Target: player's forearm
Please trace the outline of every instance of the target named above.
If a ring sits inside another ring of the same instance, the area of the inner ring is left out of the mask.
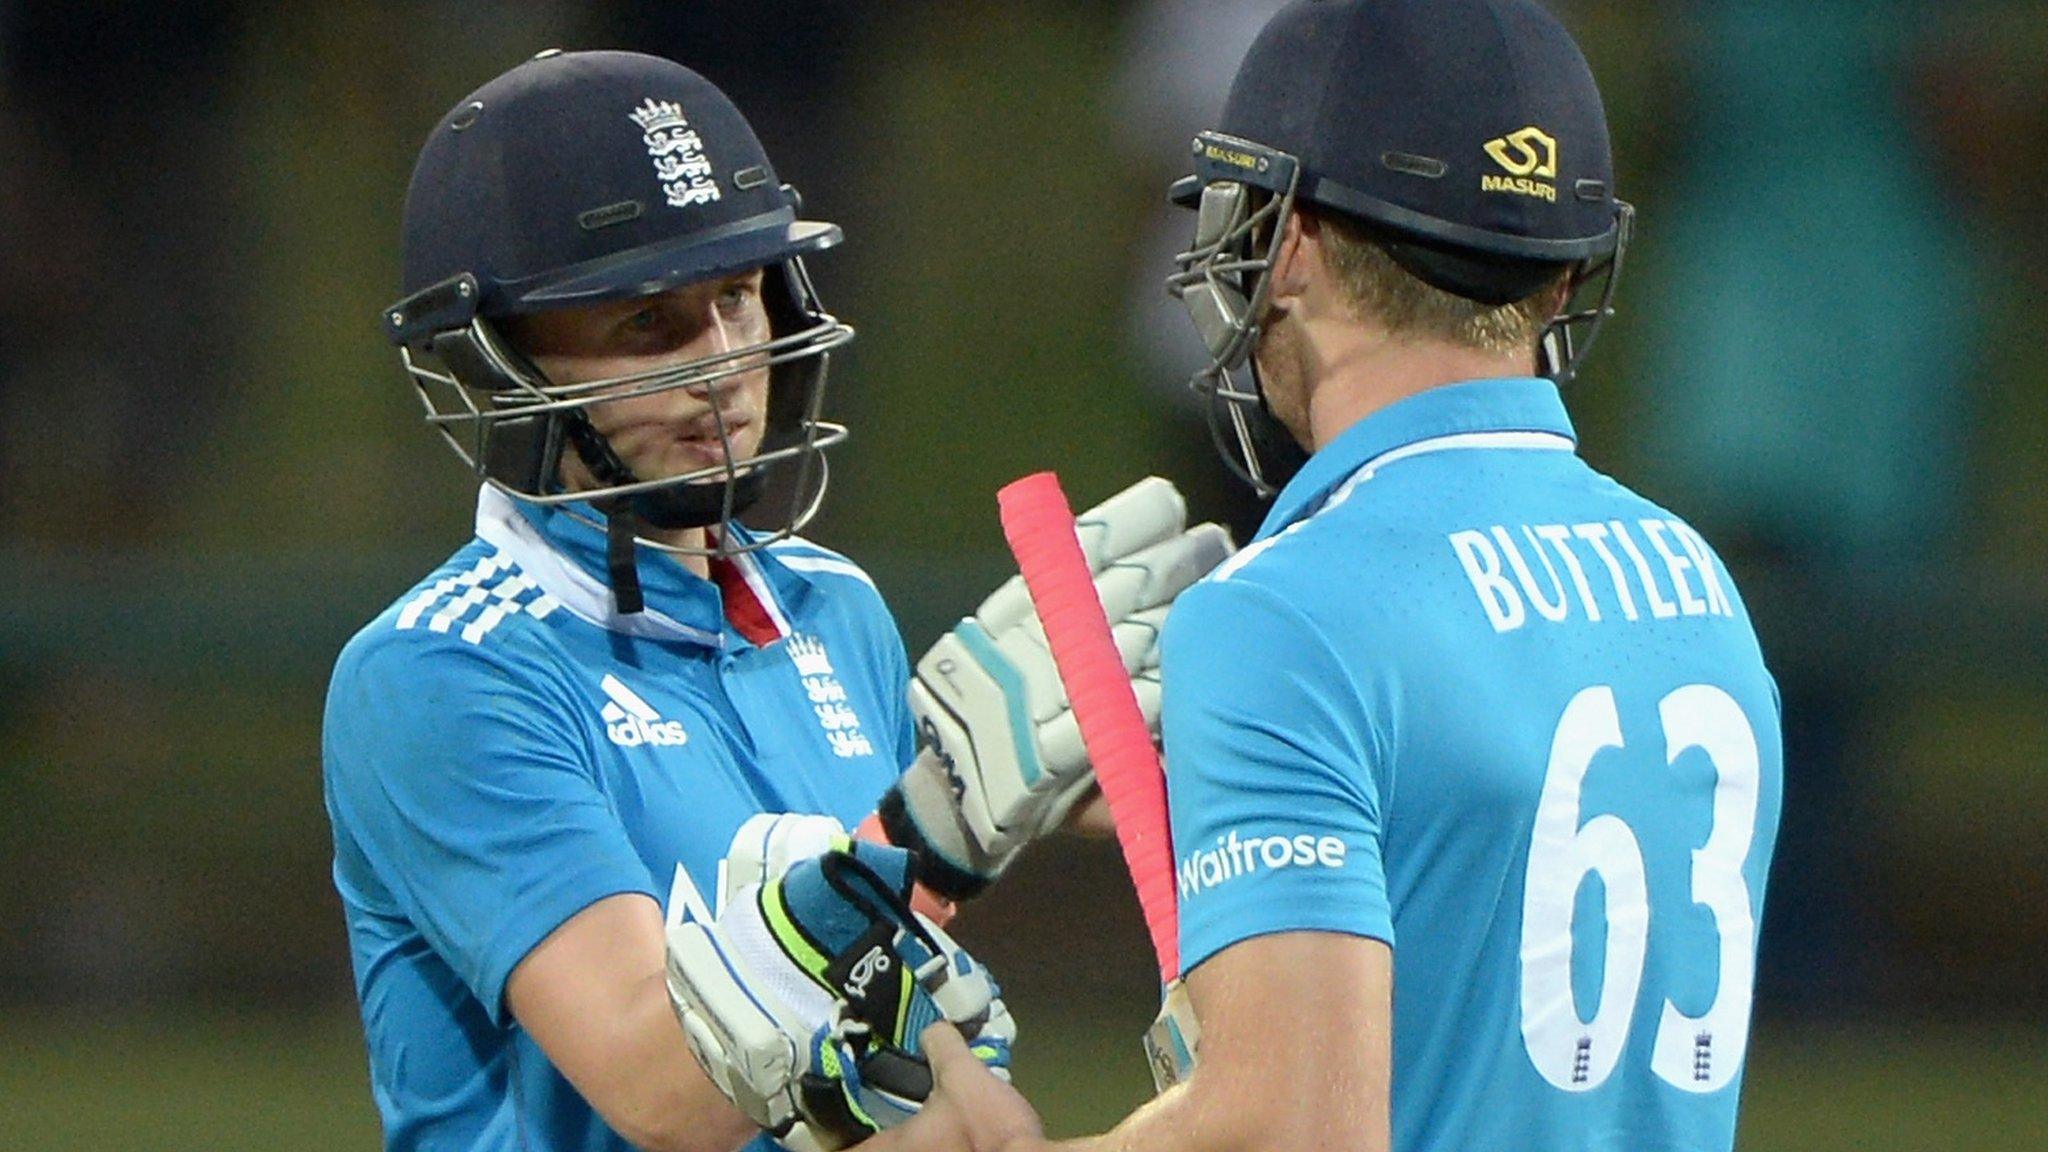
[[[1295,1152],[1311,1148],[1321,1152],[1385,1152],[1385,1141],[1375,1143],[1361,1128],[1330,1123],[1330,1111],[1345,1111],[1320,1101],[1315,1103],[1262,1100],[1229,1084],[1226,1070],[1212,1066],[1201,1069],[1188,1083],[1178,1086],[1144,1105],[1107,1133],[1045,1145],[1060,1152]]]
[[[1333,1138],[1327,1116],[1290,1101],[1293,1112],[1232,1088],[1218,1069],[1207,1065],[1195,1077],[1147,1103],[1106,1134],[1059,1141],[1045,1140],[1025,1102],[1004,1087],[991,1095],[989,1085],[960,1085],[957,1074],[941,1067],[941,1097],[909,1124],[882,1132],[863,1146],[863,1152],[1090,1152],[1295,1152],[1307,1148],[1353,1152],[1386,1152],[1384,1138],[1375,1144],[1355,1130]]]
[[[753,1124],[721,1094],[697,1064],[668,998],[665,981],[661,912],[653,900],[641,894],[625,893],[599,900],[560,926],[529,953],[507,980],[508,1004],[524,1030],[609,1125],[645,1152],[732,1152],[756,1133]]]
[[[1189,1152],[1230,1152],[1241,1147],[1242,1133],[1208,1128],[1200,1122],[1202,1100],[1194,1093],[1192,1083],[1174,1088],[1137,1109],[1109,1132],[1047,1145],[1062,1152],[1132,1152],[1155,1149],[1185,1149]]]
[[[1110,1132],[1068,1147],[1087,1152],[1263,1152],[1386,1152],[1390,1142],[1388,1102],[1391,953],[1381,942],[1327,933],[1278,933],[1246,940],[1203,962],[1189,975],[1187,989],[1202,1025],[1201,1056],[1188,1080],[1139,1110]]]
[[[759,1133],[757,1128],[713,1085],[694,1059],[672,1008],[660,973],[636,986],[627,1009],[619,1021],[617,1058],[600,1078],[604,1083],[584,1092],[607,1122],[643,1152],[732,1152]]]

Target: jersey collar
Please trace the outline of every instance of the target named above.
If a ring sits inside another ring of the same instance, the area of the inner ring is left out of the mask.
[[[1277,497],[1254,540],[1268,538],[1319,509],[1335,489],[1370,462],[1398,449],[1441,437],[1480,432],[1541,432],[1577,440],[1554,381],[1534,377],[1477,380],[1438,386],[1403,399],[1363,418],[1313,455]]]
[[[619,615],[610,589],[604,532],[584,520],[602,523],[602,514],[580,502],[564,506],[544,506],[516,500],[489,484],[480,489],[476,521],[476,536],[504,552],[535,583],[580,618],[616,633],[680,641],[721,649],[740,647],[766,638],[760,628],[740,628],[727,618],[724,596],[717,585],[694,574],[669,554],[649,546],[638,549],[638,572],[648,608],[640,613]],[[787,574],[762,550],[733,557],[734,575],[758,600],[753,607],[785,637],[791,630],[787,606],[796,576]]]

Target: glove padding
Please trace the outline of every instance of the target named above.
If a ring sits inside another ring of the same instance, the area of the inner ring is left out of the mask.
[[[1058,827],[1094,783],[1093,772],[1042,628],[1021,577],[1012,577],[919,660],[909,693],[922,747],[919,757],[877,807],[889,840],[920,853],[920,881],[944,897],[969,899],[1005,870],[1024,845]],[[1185,529],[1185,501],[1169,481],[1150,476],[1076,518],[1076,530],[1142,713],[1157,738],[1159,709],[1158,635],[1174,598],[1234,551],[1226,530],[1212,523]]]
[[[794,864],[782,878],[740,888],[713,923],[688,920],[668,928],[667,979],[670,995],[697,1058],[714,1084],[752,1119],[790,1148],[826,1150],[846,1147],[914,1115],[933,1086],[919,1033],[940,1018],[955,1023],[983,1063],[1006,1079],[1014,1027],[992,978],[945,934],[907,908],[911,858],[899,849],[861,842]]]
[[[781,879],[794,865],[848,845],[850,839],[848,829],[836,818],[823,814],[762,812],[749,817],[739,827],[720,866],[719,910],[735,905],[737,893]]]

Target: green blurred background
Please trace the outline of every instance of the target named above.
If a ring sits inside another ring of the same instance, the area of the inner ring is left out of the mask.
[[[875,571],[916,651],[1004,572],[991,492],[1025,470],[1057,466],[1076,500],[1092,501],[1148,470],[1176,477],[1202,512],[1250,528],[1258,512],[1229,486],[1180,390],[1195,340],[1157,288],[1173,238],[1184,233],[1160,196],[1270,0],[590,3],[0,1],[0,578],[0,921],[0,1148],[365,1149],[377,1143],[319,794],[318,717],[328,666],[347,634],[467,537],[473,492],[428,431],[373,318],[396,293],[397,212],[414,151],[435,118],[466,91],[542,46],[621,46],[674,55],[734,94],[816,216],[845,224],[849,244],[812,262],[826,302],[863,333],[835,368],[830,407],[853,426],[817,536]],[[2048,572],[2047,231],[2035,206],[2048,172],[2048,5],[1875,0],[1559,1],[1604,84],[1624,192],[1642,213],[1617,320],[1569,397],[1591,460],[1686,514],[1720,545],[1745,588],[1787,703],[1787,814],[1766,917],[1744,1148],[2033,1149],[2048,1147]],[[1025,1030],[1021,1078],[1060,1132],[1106,1124],[1146,1093],[1135,1041],[1155,995],[1137,915],[1109,848],[1048,848],[961,930],[1003,976]]]

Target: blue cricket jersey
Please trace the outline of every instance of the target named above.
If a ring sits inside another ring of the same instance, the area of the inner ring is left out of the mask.
[[[905,693],[909,666],[893,620],[867,576],[843,557],[797,539],[733,559],[728,595],[655,549],[639,551],[647,612],[616,616],[606,576],[604,534],[565,511],[516,503],[488,486],[480,497],[476,538],[356,635],[340,656],[329,691],[324,730],[325,795],[335,840],[334,879],[344,905],[368,1046],[372,1088],[390,1150],[625,1150],[629,1145],[602,1121],[508,1014],[505,980],[530,949],[575,913],[607,895],[641,892],[665,903],[679,865],[708,892],[738,824],[759,811],[822,812],[851,825],[866,815],[915,752]]]
[[[1178,600],[1164,636],[1164,724],[1185,968],[1255,935],[1308,929],[1384,939],[1393,953],[1392,1131],[1397,1152],[1478,1149],[1727,1152],[1733,1141],[1766,876],[1781,809],[1780,706],[1744,607],[1720,561],[1689,525],[1581,462],[1555,385],[1541,379],[1474,381],[1430,390],[1373,413],[1317,453],[1280,497],[1254,542]]]

